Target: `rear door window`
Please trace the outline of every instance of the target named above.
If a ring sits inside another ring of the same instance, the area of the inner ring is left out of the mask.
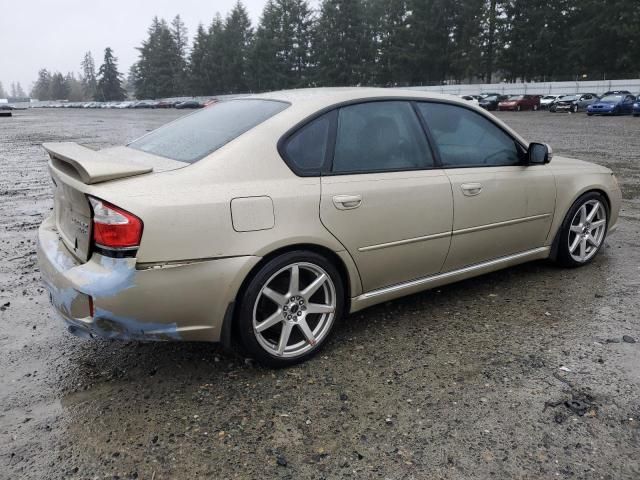
[[[421,125],[410,103],[405,101],[377,101],[343,107],[339,109],[332,173],[362,173],[388,171],[428,169],[434,166],[433,158]]]
[[[156,155],[188,163],[196,162],[288,107],[288,103],[273,100],[253,99],[238,99],[214,104],[194,114],[186,116],[157,129],[129,144],[129,147]]]

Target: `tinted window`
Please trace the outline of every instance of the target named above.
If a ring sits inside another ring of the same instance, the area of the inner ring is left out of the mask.
[[[419,109],[424,117],[439,150],[442,163],[444,167],[461,167],[484,166],[515,165],[520,163],[519,151],[514,140],[502,130],[490,121],[479,114],[468,109],[446,104],[430,103],[419,103]]]
[[[215,104],[206,108],[199,112],[182,118],[158,129],[131,143],[129,147],[172,159],[190,163],[196,162],[217,149],[286,108],[288,104],[281,102],[266,100],[233,100]]]
[[[433,168],[433,160],[422,128],[410,104],[403,101],[386,101],[360,104],[340,108],[338,115],[338,126],[333,165],[333,171],[339,173]]]
[[[295,170],[303,174],[319,174],[324,161],[326,152],[328,135],[331,122],[329,114],[323,116],[309,123],[294,133],[286,142],[284,149],[285,158],[292,163]]]

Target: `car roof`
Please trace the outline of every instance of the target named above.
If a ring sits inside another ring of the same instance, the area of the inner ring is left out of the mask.
[[[329,106],[345,102],[381,98],[407,98],[441,100],[466,104],[457,95],[441,94],[422,90],[408,89],[361,87],[327,87],[323,88],[316,88],[285,90],[264,93],[242,97],[252,99],[265,99],[283,101],[300,106],[304,104],[315,107]]]

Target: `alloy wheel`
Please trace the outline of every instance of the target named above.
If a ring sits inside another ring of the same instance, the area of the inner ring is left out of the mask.
[[[312,263],[298,262],[286,266],[278,271],[267,280],[258,295],[253,310],[253,329],[256,339],[262,348],[272,355],[281,358],[294,358],[304,355],[321,342],[331,329],[335,316],[337,303],[336,290],[330,275],[322,268]]]
[[[580,207],[574,216],[570,225],[568,239],[568,243],[569,253],[576,262],[583,263],[589,260],[596,254],[602,243],[606,232],[607,217],[606,210],[603,204],[598,200],[589,200]]]

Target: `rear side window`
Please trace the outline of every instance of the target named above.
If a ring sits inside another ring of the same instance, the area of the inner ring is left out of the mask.
[[[338,124],[332,171],[336,173],[361,173],[381,171],[410,170],[433,168],[433,159],[421,125],[411,105],[404,101],[380,101],[341,107],[338,114]]]
[[[519,151],[514,139],[493,123],[479,114],[469,109],[447,104],[433,103],[419,103],[418,108],[425,120],[439,150],[441,160],[443,167],[472,167],[518,165],[521,161]]]
[[[326,114],[308,123],[289,137],[284,147],[284,155],[295,171],[302,175],[319,175],[326,156],[327,150],[328,137],[331,124],[331,119],[330,114]]]
[[[215,104],[200,111],[177,120],[152,132],[129,144],[129,147],[156,155],[188,163],[193,163],[199,160],[288,107],[287,103],[270,100],[238,99]]]

